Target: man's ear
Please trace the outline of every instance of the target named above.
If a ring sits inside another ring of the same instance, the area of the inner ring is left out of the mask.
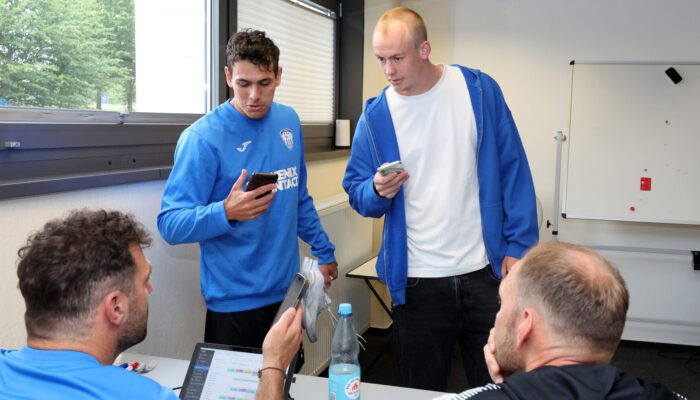
[[[419,54],[421,59],[426,60],[428,59],[431,52],[431,47],[430,42],[426,40],[421,43],[419,47]]]
[[[227,65],[226,67],[225,65],[224,69],[226,80],[227,86],[232,89],[233,89],[232,72]]]
[[[103,310],[106,320],[113,325],[120,326],[126,322],[129,310],[129,300],[127,295],[120,291],[112,291],[102,299]]]
[[[276,84],[276,86],[279,86],[281,84],[282,78],[282,74],[283,70],[281,66],[279,66],[275,80]]]
[[[525,308],[521,313],[516,324],[516,342],[515,344],[518,349],[523,347],[530,338],[533,331],[534,325],[534,321],[535,315],[533,310],[529,308]]]

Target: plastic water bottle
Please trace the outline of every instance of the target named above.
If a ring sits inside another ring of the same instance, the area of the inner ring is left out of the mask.
[[[360,367],[358,359],[359,351],[359,344],[352,321],[352,306],[348,303],[343,303],[339,305],[339,319],[331,343],[331,361],[329,371],[329,400],[345,400],[349,399],[356,400],[360,400]]]

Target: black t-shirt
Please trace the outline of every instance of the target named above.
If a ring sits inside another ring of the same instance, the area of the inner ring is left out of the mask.
[[[561,367],[545,366],[526,373],[518,372],[509,377],[502,384],[489,384],[485,386],[474,388],[458,394],[442,396],[439,400],[457,400],[476,399],[480,400],[523,399],[579,399],[594,400],[599,399],[622,400],[642,399],[655,400],[687,400],[684,396],[673,393],[663,385],[657,384],[649,384],[631,375],[618,372],[614,366],[608,365],[570,365]]]

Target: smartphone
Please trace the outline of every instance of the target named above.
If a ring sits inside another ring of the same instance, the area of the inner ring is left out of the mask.
[[[259,187],[264,186],[268,184],[276,183],[278,179],[278,175],[275,173],[259,173],[255,172],[251,177],[246,188],[246,191],[251,191]],[[263,197],[272,192],[268,191],[256,197],[258,199]]]
[[[391,173],[400,173],[404,171],[404,167],[401,161],[397,160],[383,165],[376,169],[381,175],[385,176]]]
[[[300,273],[296,273],[287,291],[284,299],[278,310],[273,322],[273,326],[276,323],[284,312],[291,307],[297,308],[299,306],[308,286],[308,280]]]

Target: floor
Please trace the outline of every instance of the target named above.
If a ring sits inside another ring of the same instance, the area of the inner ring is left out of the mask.
[[[700,399],[700,347],[660,344],[640,342],[623,341],[612,361],[620,370],[630,373],[647,381],[663,383],[676,392],[683,394],[689,399]],[[360,363],[362,367],[362,381],[372,383],[400,386],[398,371],[393,355],[391,343],[392,338],[390,330],[369,329],[363,336],[368,341],[365,345],[366,350],[360,352]],[[453,365],[448,384],[448,392],[459,392],[469,387],[457,352],[453,358]],[[323,371],[322,376],[327,376],[327,372]],[[385,347],[386,351],[382,352]]]

